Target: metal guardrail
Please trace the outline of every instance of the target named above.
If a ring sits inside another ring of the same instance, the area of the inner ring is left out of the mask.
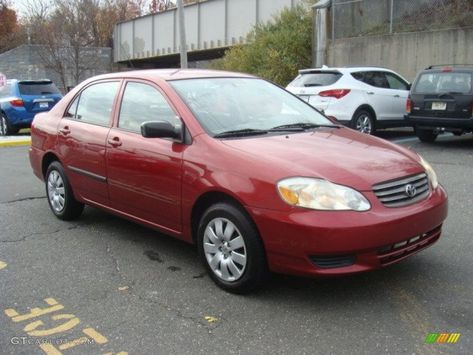
[[[187,51],[202,51],[228,47],[246,42],[246,36],[256,23],[268,21],[285,7],[292,7],[303,2],[303,0],[206,0],[184,6],[187,43]],[[128,21],[119,23],[115,26],[114,37],[114,61],[116,62],[170,55],[179,53],[179,32],[177,24],[177,12],[175,8],[167,11],[141,17]]]

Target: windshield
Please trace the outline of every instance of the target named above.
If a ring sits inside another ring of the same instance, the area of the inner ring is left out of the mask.
[[[445,93],[455,93],[466,94],[471,92],[472,86],[472,76],[470,73],[454,72],[435,72],[431,73],[425,73],[421,74],[414,90],[415,92],[436,94]]]
[[[319,125],[328,125],[332,124],[329,120],[313,108],[296,97],[281,88],[262,79],[250,78],[200,78],[171,81],[170,83],[192,111],[201,125],[210,135],[215,136],[225,132],[244,130],[265,131],[281,126],[304,125],[308,127]]]
[[[54,83],[50,82],[20,82],[19,85],[20,95],[43,95],[56,94],[60,94],[60,92],[57,88]]]

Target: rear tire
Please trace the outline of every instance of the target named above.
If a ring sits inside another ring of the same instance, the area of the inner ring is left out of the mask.
[[[350,123],[350,127],[362,133],[373,135],[376,129],[374,115],[369,110],[365,109],[360,109],[355,112]]]
[[[428,143],[431,143],[435,141],[438,135],[438,133],[435,133],[434,130],[430,129],[424,129],[416,127],[415,130],[416,135],[419,139],[420,141]]]
[[[4,136],[13,135],[17,133],[18,133],[19,129],[11,126],[8,120],[4,114],[2,113],[0,113],[0,136]]]
[[[232,293],[242,294],[250,292],[259,286],[266,280],[268,273],[265,251],[258,232],[246,212],[237,205],[225,202],[213,204],[205,211],[199,223],[197,239],[199,255],[212,280],[221,288]]]
[[[46,191],[48,202],[52,211],[57,218],[64,220],[71,220],[80,216],[84,208],[84,204],[77,201],[74,196],[69,182],[62,166],[58,161],[53,161],[49,166],[46,173],[45,178]]]

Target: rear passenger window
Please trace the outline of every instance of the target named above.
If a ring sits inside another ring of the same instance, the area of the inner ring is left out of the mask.
[[[126,86],[121,105],[118,126],[123,129],[136,132],[140,132],[140,127],[143,122],[154,121],[167,121],[173,124],[179,122],[179,119],[162,94],[155,88],[147,84],[132,82],[128,82]]]
[[[388,81],[386,78],[385,73],[381,72],[371,71],[367,72],[362,72],[352,73],[352,76],[356,79],[365,83],[371,86],[381,88],[390,88]]]
[[[75,109],[76,102],[74,102],[68,111],[77,111],[73,117],[78,120],[84,122],[104,126],[108,126],[110,121],[110,116],[112,111],[113,105],[117,90],[119,86],[119,82],[106,82],[92,85],[86,88],[80,95],[76,110]]]

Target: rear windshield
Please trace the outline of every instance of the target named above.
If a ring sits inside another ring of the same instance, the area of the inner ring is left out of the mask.
[[[316,73],[310,72],[312,73],[305,73],[301,74],[293,80],[290,84],[290,86],[301,87],[326,86],[331,85],[338,81],[342,74],[337,72],[314,72]]]
[[[450,72],[438,72],[430,73],[426,72],[421,74],[413,91],[423,93],[452,93],[467,94],[471,92],[472,88],[472,73]]]
[[[50,82],[20,82],[19,85],[20,95],[43,95],[56,94],[60,94],[60,92],[57,88],[54,83]]]

